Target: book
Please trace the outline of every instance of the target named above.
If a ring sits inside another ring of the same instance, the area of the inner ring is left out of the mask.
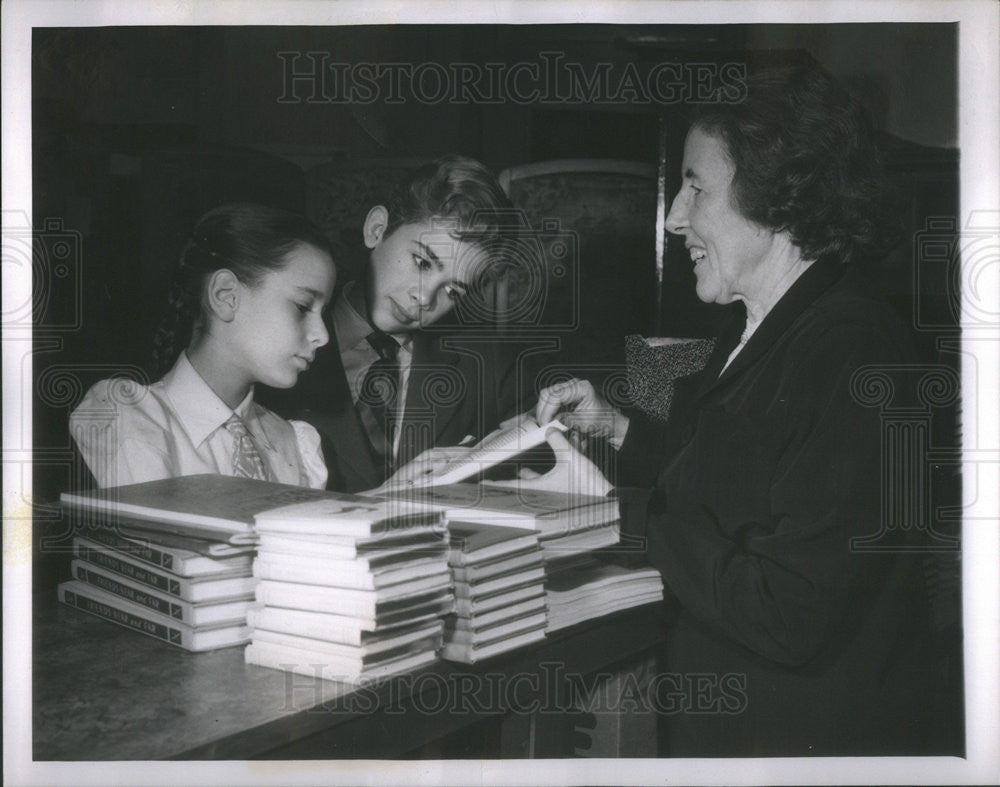
[[[538,534],[520,529],[479,522],[468,522],[454,519],[448,521],[448,529],[450,536],[449,562],[452,566],[459,567],[483,563],[499,557],[514,554],[519,555],[531,550],[537,550],[539,543]]]
[[[74,541],[74,555],[78,558],[122,576],[142,585],[183,600],[194,602],[240,597],[253,592],[257,580],[253,578],[248,568],[240,573],[230,573],[224,576],[181,577],[163,570],[155,570],[142,562],[104,548],[88,546],[85,539],[77,537]]]
[[[436,651],[442,643],[442,626],[439,622],[431,628],[424,627],[411,631],[404,635],[378,640],[362,646],[356,646],[311,637],[261,629],[254,629],[251,636],[251,643],[258,645],[267,643],[301,650],[325,653],[341,659],[350,659],[361,665],[372,665],[407,654],[424,651]]]
[[[546,633],[545,626],[509,637],[504,637],[495,642],[478,646],[446,641],[441,651],[441,657],[447,660],[470,664],[544,640]]]
[[[252,643],[245,648],[244,657],[245,663],[293,673],[308,678],[321,679],[350,684],[384,679],[393,675],[410,672],[433,663],[437,660],[436,651],[431,651],[409,654],[365,668],[349,660],[338,659],[322,652],[300,650],[270,643]]]
[[[284,559],[278,554],[269,553],[259,555],[253,565],[253,575],[261,579],[292,582],[364,590],[377,590],[402,583],[425,579],[430,576],[447,572],[446,558],[443,553],[435,557],[423,557],[374,567],[362,561],[355,563],[351,561],[315,560],[301,556],[292,556]]]
[[[545,612],[546,610],[544,593],[522,601],[516,602],[510,605],[487,611],[481,611],[472,616],[459,615],[453,616],[452,626],[457,629],[466,628],[472,625],[480,625],[484,626],[518,616],[532,613]]]
[[[453,598],[450,575],[443,574],[429,578],[426,587],[392,586],[391,592],[345,589],[298,583],[259,580],[256,590],[256,598],[259,603],[269,606],[325,612],[368,619],[373,622],[383,615],[398,613],[409,610],[416,614],[422,611],[426,604],[449,612]]]
[[[447,550],[448,539],[447,533],[436,530],[432,532],[421,532],[410,534],[387,534],[380,538],[368,539],[358,539],[351,537],[266,533],[259,533],[258,553],[295,555],[344,560],[363,560],[372,565],[397,559],[406,559],[410,556],[435,555]]]
[[[252,553],[247,551],[228,557],[209,557],[190,550],[170,546],[163,543],[125,537],[107,529],[97,529],[76,536],[80,543],[90,548],[99,550],[105,548],[158,569],[163,569],[183,577],[246,573],[252,562]]]
[[[213,558],[223,559],[241,555],[252,557],[253,544],[236,544],[215,540],[209,540],[161,531],[150,530],[139,520],[130,521],[125,519],[120,519],[117,529],[121,536],[145,545],[153,544],[158,547],[176,548]]]
[[[540,543],[545,561],[549,562],[611,546],[619,543],[619,535],[618,520],[607,525],[576,531],[555,537],[542,539]]]
[[[519,586],[503,589],[497,592],[481,596],[455,599],[455,610],[458,615],[468,616],[479,615],[483,613],[508,607],[530,599],[545,598],[544,587],[539,583],[534,581]]]
[[[365,539],[391,533],[411,535],[422,531],[444,531],[444,522],[441,514],[421,506],[397,501],[379,501],[348,495],[338,495],[316,500],[269,509],[258,514],[254,518],[256,528],[259,533],[278,533],[348,537]]]
[[[551,429],[566,431],[567,427],[559,421],[551,421],[543,425],[539,425],[529,418],[514,426],[493,432],[460,456],[446,463],[433,473],[414,480],[414,485],[423,486],[437,486],[457,483],[477,475],[482,472],[525,451],[537,447],[546,441],[546,433]]]
[[[487,645],[529,630],[545,629],[547,621],[547,615],[544,611],[514,616],[487,624],[481,625],[469,625],[469,621],[462,621],[462,626],[456,623],[461,619],[455,619],[450,626],[445,627],[446,641],[475,645]]]
[[[456,598],[474,598],[488,596],[509,588],[520,587],[526,584],[534,583],[541,587],[545,577],[545,570],[543,565],[539,563],[536,567],[527,569],[518,569],[502,574],[488,577],[481,581],[473,582],[455,581],[455,592]]]
[[[551,571],[546,580],[546,602],[549,612],[549,630],[552,631],[632,607],[663,600],[663,580],[657,570],[649,567],[632,569],[591,558],[562,561],[559,569]]]
[[[62,493],[60,503],[73,510],[95,516],[101,524],[114,528],[120,515],[131,522],[140,521],[150,530],[178,534],[183,536],[241,544],[254,543],[256,537],[253,525],[254,515],[266,510],[304,501],[313,501],[333,496],[344,502],[353,497],[297,486],[216,474],[198,474],[90,491]]]
[[[536,546],[527,550],[490,561],[464,565],[452,566],[452,573],[455,581],[471,584],[482,582],[488,579],[520,571],[526,571],[543,566],[543,554],[540,547]]]
[[[243,644],[249,641],[250,629],[244,623],[204,628],[193,628],[115,595],[78,581],[73,580],[58,584],[59,601],[71,607],[140,633],[191,651],[203,651]]]
[[[396,490],[382,498],[421,504],[430,509],[443,511],[448,521],[477,522],[538,531],[543,538],[557,536],[614,522],[619,519],[618,500],[604,496],[571,494],[551,491],[485,484],[457,484]]]
[[[233,623],[245,624],[247,613],[254,600],[252,591],[241,598],[216,602],[192,603],[153,590],[115,574],[79,560],[71,562],[71,573],[76,580],[112,594],[183,624],[194,627]]]
[[[390,637],[416,626],[440,625],[440,616],[453,608],[453,598],[439,596],[436,600],[392,613],[381,615],[378,620],[316,611],[253,605],[247,613],[247,623],[252,627],[360,646],[383,637]]]

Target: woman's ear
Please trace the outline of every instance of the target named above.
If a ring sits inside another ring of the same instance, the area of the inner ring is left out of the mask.
[[[388,211],[386,207],[381,205],[375,205],[368,213],[365,220],[363,228],[363,233],[365,245],[370,249],[374,248],[380,243],[384,236],[388,225]]]
[[[240,282],[234,273],[227,269],[219,269],[214,272],[209,280],[206,296],[209,310],[215,317],[224,322],[231,322],[235,317],[239,304],[240,294],[239,290]]]

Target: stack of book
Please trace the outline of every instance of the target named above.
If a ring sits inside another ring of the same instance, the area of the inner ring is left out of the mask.
[[[254,580],[251,574],[252,551],[250,547],[234,547],[226,545],[213,556],[204,553],[213,551],[208,544],[176,537],[153,540],[126,530],[101,528],[73,538],[74,559],[71,564],[72,580],[58,585],[59,600],[80,610],[189,650],[199,651],[244,644],[250,638],[245,616],[254,599]]]
[[[450,660],[471,663],[543,639],[546,627],[543,555],[536,532],[493,525],[452,521],[447,525],[451,535],[449,559],[453,574],[456,598],[456,614],[448,619],[445,627],[443,657]]]
[[[405,490],[397,490],[381,495],[382,499],[409,501],[444,513],[448,521],[476,522],[537,531],[545,559],[564,558],[619,543],[619,509],[617,499],[592,495],[578,495],[534,489],[485,484],[460,483],[451,485],[421,487]]]
[[[442,641],[443,616],[454,610],[454,596],[448,564],[448,533],[441,514],[402,504],[374,502],[356,496],[328,494],[323,500],[270,510],[254,517],[260,542],[253,570],[259,581],[256,590],[257,605],[248,616],[253,632],[244,656],[248,663],[344,682],[359,682],[412,670],[434,661]]]
[[[659,572],[653,568],[627,568],[588,555],[547,563],[546,602],[548,610],[547,632],[551,632],[618,611],[663,600],[663,584]]]
[[[185,649],[200,651],[248,643],[247,613],[254,600],[255,581],[251,571],[254,540],[253,514],[271,507],[325,496],[325,492],[294,486],[209,474],[168,479],[91,491],[65,493],[60,497],[75,527],[73,579],[58,585],[59,599],[72,607]]]

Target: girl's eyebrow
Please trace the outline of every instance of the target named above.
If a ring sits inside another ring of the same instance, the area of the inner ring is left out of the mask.
[[[295,289],[299,292],[308,294],[317,300],[321,300],[326,296],[321,292],[313,288],[299,285]]]

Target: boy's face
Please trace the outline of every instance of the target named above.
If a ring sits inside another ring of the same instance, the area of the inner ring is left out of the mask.
[[[439,227],[432,221],[401,225],[388,234],[384,233],[384,223],[370,228],[366,222],[365,243],[371,250],[366,284],[369,315],[374,325],[385,332],[395,334],[408,333],[433,324],[453,309],[459,299],[465,294],[478,269],[486,260],[486,252],[470,242],[455,239],[446,228]]]

